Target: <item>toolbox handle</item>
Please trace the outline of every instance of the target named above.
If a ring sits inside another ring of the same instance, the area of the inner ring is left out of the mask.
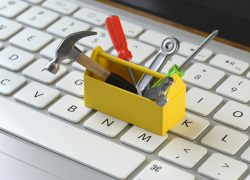
[[[139,71],[153,76],[160,79],[163,79],[167,76],[165,75],[160,73],[149,69],[135,64],[130,62],[125,61],[121,59],[105,53],[103,52],[98,52],[98,56],[105,58],[109,60],[125,66]]]

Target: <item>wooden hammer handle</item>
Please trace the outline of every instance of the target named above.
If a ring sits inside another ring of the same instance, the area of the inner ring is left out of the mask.
[[[100,77],[101,78],[107,83],[120,88],[131,92],[137,94],[137,90],[133,85],[128,82],[123,78],[109,71],[94,61],[84,54],[82,53],[77,60],[78,63],[85,67],[93,73]]]
[[[101,78],[105,81],[106,81],[106,80],[110,74],[111,72],[106,69],[91,59],[83,53],[82,53],[77,60],[77,62],[88,69],[95,74]]]

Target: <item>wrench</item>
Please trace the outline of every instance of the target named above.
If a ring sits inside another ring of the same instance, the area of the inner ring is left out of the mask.
[[[150,66],[149,69],[159,72],[160,72],[170,58],[172,56],[177,53],[177,52],[179,48],[179,43],[177,39],[173,37],[169,37],[162,41],[161,47],[154,60]],[[138,94],[142,96],[142,95],[148,84],[152,85],[154,78],[153,76],[147,74],[143,74],[136,86]]]
[[[218,34],[218,30],[216,30],[211,33],[197,49],[187,58],[186,59],[178,68],[177,64],[170,68],[170,70],[167,77],[162,80],[160,80],[155,83],[153,87],[150,88],[148,84],[147,88],[144,93],[144,97],[151,99],[156,100],[157,105],[162,106],[163,106],[167,103],[167,99],[165,96],[170,85],[173,85],[173,79],[169,79],[172,73],[179,73],[184,75],[183,70],[190,62],[206,45]],[[179,72],[182,71],[182,73]],[[159,85],[155,86],[157,84]]]

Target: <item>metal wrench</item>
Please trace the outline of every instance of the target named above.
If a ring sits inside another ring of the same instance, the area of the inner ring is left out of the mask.
[[[159,81],[162,81],[160,86],[151,87],[151,89],[148,84],[147,88],[144,93],[144,97],[151,99],[156,100],[157,105],[162,106],[163,106],[167,103],[167,99],[165,96],[167,92],[169,85],[172,85],[174,81],[168,78],[166,78],[170,76],[165,76],[167,77],[162,80]],[[209,35],[199,47],[197,47],[195,51],[179,66],[177,70],[180,71],[184,69],[190,62],[205,46],[218,34],[218,30],[215,30]]]
[[[177,52],[179,49],[179,42],[176,38],[172,37],[169,37],[162,41],[162,43],[160,49],[151,65],[150,65],[149,69],[159,72],[160,72],[170,58],[172,56],[177,53]],[[138,93],[138,94],[142,96],[143,93],[149,83],[152,84],[154,77],[145,73],[145,75],[144,73],[136,86]]]

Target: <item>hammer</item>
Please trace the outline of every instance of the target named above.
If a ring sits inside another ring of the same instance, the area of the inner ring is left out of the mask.
[[[47,63],[45,69],[54,74],[56,74],[58,71],[60,67],[60,63],[65,59],[69,59],[75,62],[77,62],[101,78],[107,83],[137,94],[137,91],[135,87],[123,78],[109,71],[91,59],[79,50],[75,45],[76,42],[81,38],[97,34],[96,32],[88,31],[81,31],[79,32],[73,33],[64,38],[59,45],[56,50],[56,55],[54,59]]]

